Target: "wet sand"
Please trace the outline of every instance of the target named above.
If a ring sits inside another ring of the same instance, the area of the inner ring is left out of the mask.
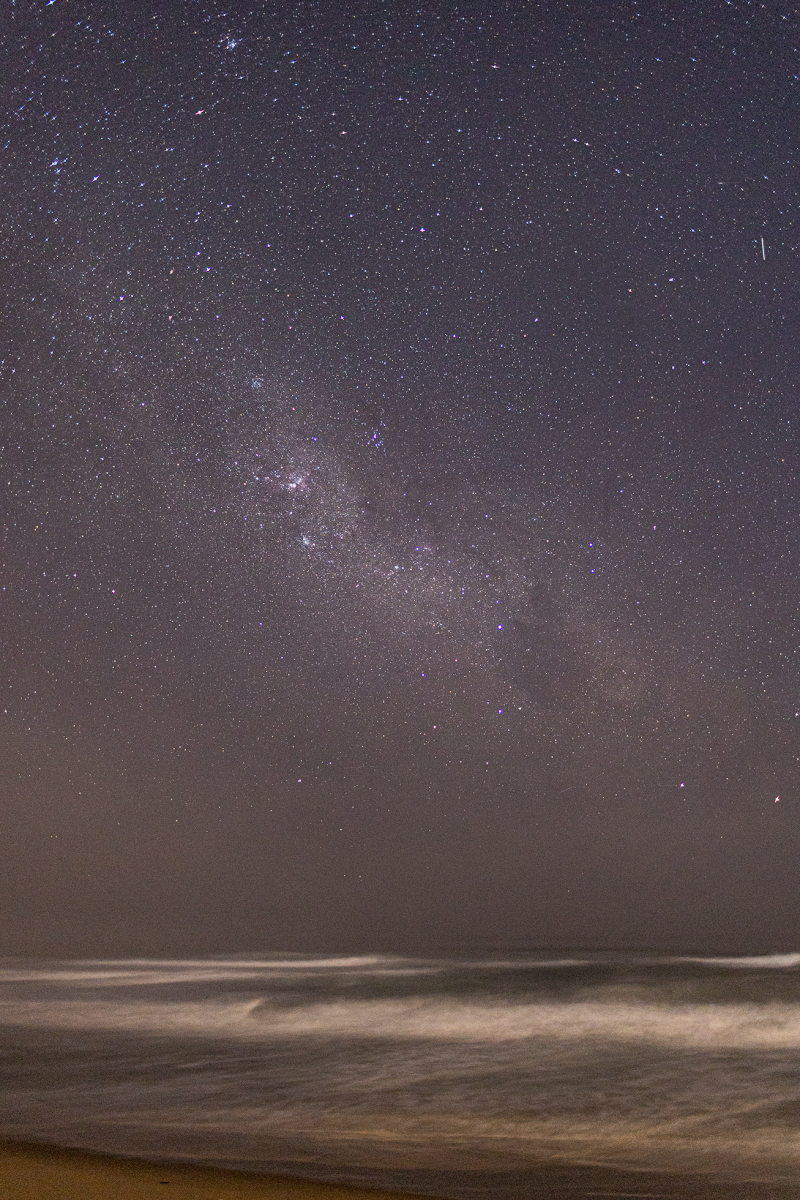
[[[409,1200],[397,1193],[370,1191],[293,1179],[179,1164],[160,1164],[29,1143],[0,1142],[0,1200],[152,1200],[157,1197],[161,1200]]]
[[[435,1172],[424,1172],[410,1180],[407,1192],[362,1189],[280,1176],[172,1163],[162,1164],[40,1144],[0,1141],[0,1200],[153,1200],[156,1196],[162,1200],[407,1200],[411,1194],[445,1198],[470,1195],[517,1200],[704,1200],[800,1200],[800,1182],[764,1183],[753,1181],[722,1181],[700,1176],[681,1176],[645,1171],[621,1171],[599,1167],[547,1164],[538,1169],[504,1172],[447,1172],[438,1178]]]

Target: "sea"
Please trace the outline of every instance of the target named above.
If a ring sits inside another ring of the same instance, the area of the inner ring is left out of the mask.
[[[582,1195],[666,1196],[665,1179],[692,1179],[742,1189],[740,1195],[799,1195],[800,1167],[800,952],[741,958],[572,952],[426,956],[266,954],[192,960],[0,961],[0,1136],[161,1160],[202,1163],[449,1197],[534,1196],[543,1170],[555,1180],[584,1179]]]

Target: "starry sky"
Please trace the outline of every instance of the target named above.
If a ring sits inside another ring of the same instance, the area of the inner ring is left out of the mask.
[[[798,251],[800,23],[794,6],[745,0],[522,0],[398,2],[2,0],[1,457],[0,952],[10,954],[211,953],[265,949],[404,949],[549,946],[766,950],[800,946],[798,602]]]

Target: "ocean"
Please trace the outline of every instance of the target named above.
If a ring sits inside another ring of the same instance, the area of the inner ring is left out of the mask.
[[[524,1195],[525,1174],[545,1166],[639,1172],[642,1180],[689,1174],[720,1183],[788,1186],[800,1179],[800,954],[729,958],[570,952],[429,958],[377,955],[317,957],[275,954],[184,960],[0,962],[0,1136],[148,1157],[214,1164],[457,1197]],[[600,1195],[663,1195],[642,1183],[641,1191],[585,1192]]]

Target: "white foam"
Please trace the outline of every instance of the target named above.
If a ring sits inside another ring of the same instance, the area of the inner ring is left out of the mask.
[[[242,959],[160,960],[143,959],[74,961],[63,965],[13,965],[0,968],[0,983],[16,983],[120,986],[280,979],[306,973],[324,973],[329,974],[357,972],[366,976],[393,974],[431,973],[443,969],[435,965],[415,965],[418,961],[387,956],[372,955],[354,957]]]
[[[532,1039],[570,1043],[650,1043],[692,1048],[771,1049],[800,1050],[800,1004],[784,1002],[768,1004],[696,1004],[673,1007],[637,1002],[608,1003],[598,1002],[487,1003],[428,998],[380,1000],[341,1000],[284,1008],[261,999],[118,1003],[110,1000],[0,1001],[0,1024],[45,1028],[127,1032],[150,1035],[195,1036],[252,1042],[311,1037],[488,1043]]]
[[[330,975],[356,973],[365,978],[396,975],[427,975],[450,971],[567,970],[615,961],[604,955],[577,957],[554,957],[524,956],[502,959],[442,960],[373,954],[356,956],[248,956],[220,959],[150,959],[84,960],[44,964],[9,962],[0,967],[0,985],[16,983],[117,987],[236,981],[269,981],[315,974]],[[754,956],[719,956],[633,957],[622,961],[634,966],[685,964],[751,970],[785,970],[800,967],[800,952]]]
[[[781,969],[792,968],[800,966],[800,953],[793,952],[789,953],[754,956],[726,957],[687,957],[672,959],[676,962],[690,962],[716,966],[725,966],[737,968],[756,969],[764,968],[773,969]]]

